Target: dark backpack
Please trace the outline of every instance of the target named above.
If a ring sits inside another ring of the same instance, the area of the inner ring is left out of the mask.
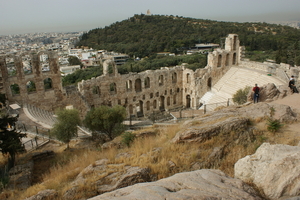
[[[260,89],[258,88],[260,87],[256,87],[254,92],[256,93],[254,94],[258,94]]]

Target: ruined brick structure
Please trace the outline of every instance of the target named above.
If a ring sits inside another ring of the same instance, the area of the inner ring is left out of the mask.
[[[228,70],[231,66],[238,65],[241,59],[242,53],[242,48],[239,44],[239,40],[237,34],[229,34],[225,43],[225,49],[218,49],[208,54],[207,65],[205,68],[194,71],[181,66],[177,66],[170,68],[162,68],[158,70],[149,70],[139,73],[119,74],[116,67],[108,74],[108,67],[104,66],[104,71],[103,75],[92,79],[80,82],[76,88],[62,88],[61,79],[58,63],[57,55],[52,52],[41,52],[38,54],[24,55],[17,57],[1,57],[0,62],[0,92],[5,94],[10,102],[17,102],[20,104],[33,104],[41,108],[48,110],[52,110],[59,107],[70,105],[80,110],[83,117],[90,108],[102,105],[121,105],[125,107],[128,115],[141,116],[148,116],[153,113],[163,110],[168,110],[182,107],[196,109],[199,107],[199,100]],[[24,58],[30,61],[31,68],[31,73],[27,72],[30,68],[25,70],[25,63]],[[32,81],[35,85],[35,89],[32,89]],[[48,61],[48,66],[44,63]],[[19,87],[19,93],[16,88]]]

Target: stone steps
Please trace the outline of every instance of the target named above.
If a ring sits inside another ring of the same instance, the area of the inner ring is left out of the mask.
[[[229,99],[231,104],[232,103],[231,99],[236,92],[240,89],[244,89],[246,86],[253,87],[257,83],[259,87],[260,87],[269,83],[273,83],[277,86],[281,85],[285,85],[286,83],[274,76],[270,76],[265,72],[246,68],[238,67],[231,67],[225,75],[212,87],[211,91],[208,92],[201,98],[200,103],[222,105],[228,105],[224,103],[228,101]],[[205,107],[209,111],[216,106],[211,105]],[[203,110],[203,107],[199,108]]]

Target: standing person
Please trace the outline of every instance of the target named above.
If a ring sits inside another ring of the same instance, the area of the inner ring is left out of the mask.
[[[289,86],[293,94],[294,93],[299,93],[295,85],[295,80],[293,75],[292,75],[289,82]]]
[[[253,90],[254,94],[254,97],[253,95],[254,103],[258,103],[259,97],[259,93],[260,89],[256,83],[254,88],[253,86],[252,92]]]

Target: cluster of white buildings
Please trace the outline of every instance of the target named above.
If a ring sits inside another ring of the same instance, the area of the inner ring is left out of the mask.
[[[128,55],[112,52],[108,52],[105,50],[97,50],[85,48],[74,48],[75,43],[78,41],[83,32],[73,32],[71,33],[40,33],[17,35],[0,36],[0,55],[18,55],[25,54],[29,52],[52,51],[56,51],[59,57],[60,70],[63,76],[72,73],[81,67],[98,66],[104,61],[109,59],[113,61],[117,65],[122,65],[127,61],[129,57]],[[48,58],[46,54],[43,54],[39,57],[42,64],[42,71],[46,71],[50,69],[49,68]],[[23,56],[23,68],[28,70],[30,73],[31,69],[31,62],[27,56]],[[68,59],[71,56],[77,57],[81,61],[81,65],[70,66],[68,60]],[[15,60],[6,60],[6,64],[13,64]]]

